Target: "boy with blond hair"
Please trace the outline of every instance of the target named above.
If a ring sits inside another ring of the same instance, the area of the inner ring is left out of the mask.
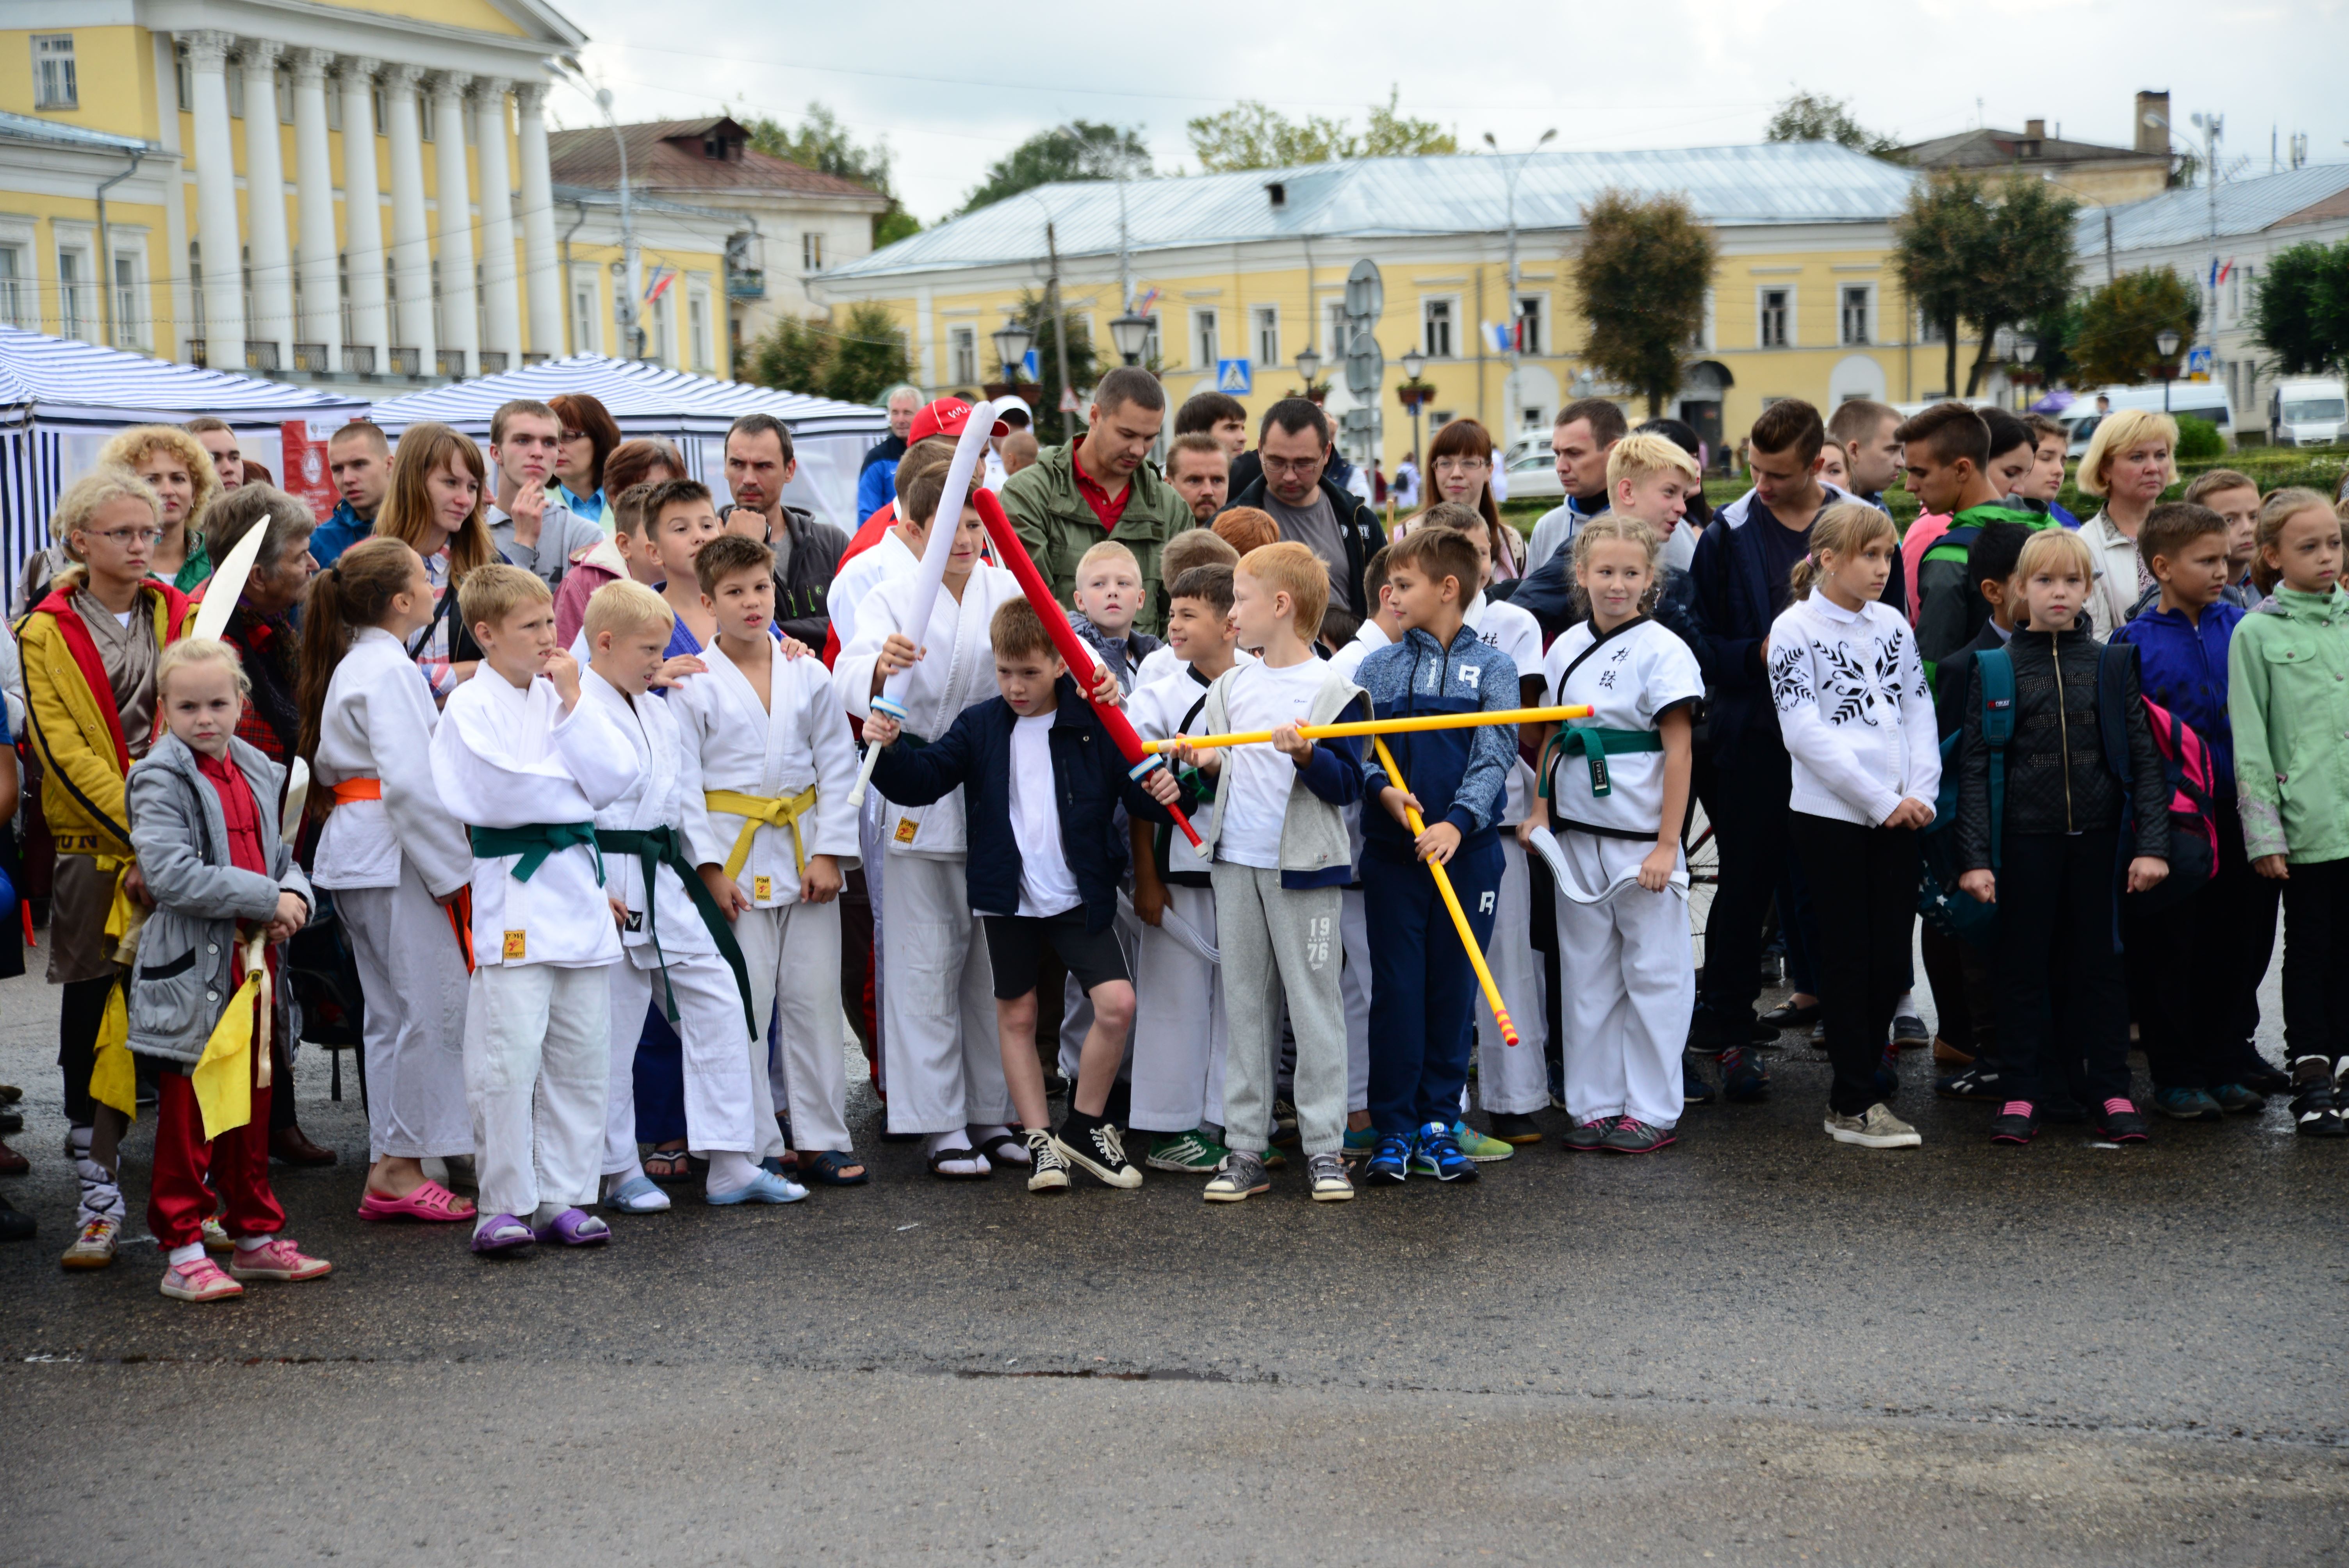
[[[1702,496],[1702,474],[1694,456],[1660,432],[1642,430],[1627,435],[1608,453],[1607,483],[1609,509],[1650,523],[1664,542],[1658,564],[1667,572],[1685,572],[1693,558],[1697,531],[1681,527],[1691,498]]]
[[[1094,543],[1080,560],[1073,593],[1075,610],[1070,624],[1117,676],[1123,690],[1133,691],[1142,662],[1164,645],[1157,637],[1133,629],[1143,598],[1141,567],[1132,550],[1112,539]]]

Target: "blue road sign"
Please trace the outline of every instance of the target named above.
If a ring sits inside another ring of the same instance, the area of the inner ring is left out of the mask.
[[[1252,368],[1249,361],[1238,357],[1217,360],[1216,390],[1226,395],[1247,396],[1252,393]]]

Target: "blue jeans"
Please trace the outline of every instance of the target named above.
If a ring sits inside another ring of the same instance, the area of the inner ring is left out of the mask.
[[[1369,1110],[1379,1134],[1408,1133],[1430,1121],[1451,1125],[1458,1117],[1473,1046],[1474,1005],[1479,989],[1473,966],[1426,866],[1371,851],[1361,864],[1371,939],[1371,1001],[1369,1026]],[[1491,938],[1504,859],[1495,841],[1456,855],[1445,869],[1480,949]]]

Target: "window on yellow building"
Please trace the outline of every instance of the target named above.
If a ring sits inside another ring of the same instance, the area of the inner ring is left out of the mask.
[[[693,370],[707,373],[711,367],[709,325],[709,302],[706,294],[696,289],[688,295],[688,329]]]
[[[1214,309],[1203,309],[1193,312],[1193,333],[1195,353],[1194,363],[1203,368],[1213,369],[1220,356],[1218,313]]]
[[[949,329],[948,335],[950,353],[950,379],[958,386],[971,386],[978,381],[976,326],[957,326]]]
[[[1789,346],[1794,291],[1785,288],[1766,288],[1760,291],[1757,307],[1758,324],[1758,346],[1767,348]]]
[[[1526,356],[1537,356],[1544,354],[1543,296],[1537,294],[1519,296],[1517,319],[1518,352]]]
[[[17,327],[36,327],[37,324],[33,307],[35,295],[30,278],[25,267],[25,253],[19,246],[0,246],[0,320]]]
[[[119,253],[114,259],[115,319],[117,347],[137,347],[145,346],[144,312],[141,307],[141,292],[138,285],[138,256],[132,253]]]
[[[1275,366],[1281,363],[1281,352],[1278,307],[1257,307],[1254,313],[1255,327],[1255,363],[1259,366]]]
[[[36,34],[31,39],[36,83],[36,108],[47,109],[71,109],[78,108],[77,71],[72,34]]]
[[[1454,354],[1453,302],[1447,298],[1423,301],[1423,351],[1428,357],[1447,358]]]
[[[60,335],[72,338],[84,337],[88,311],[86,292],[88,256],[82,252],[61,249],[57,255],[59,328]]]
[[[175,82],[178,109],[182,112],[191,112],[193,108],[191,68],[186,46],[182,45],[175,46]]]
[[[1846,346],[1864,346],[1872,343],[1872,288],[1866,284],[1846,284],[1840,288],[1840,343]]]

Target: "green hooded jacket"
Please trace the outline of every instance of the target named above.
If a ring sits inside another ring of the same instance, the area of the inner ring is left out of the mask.
[[[2240,816],[2249,858],[2282,854],[2292,863],[2349,859],[2349,592],[2338,586],[2323,596],[2281,586],[2238,623],[2230,644],[2228,703],[2235,752]]]

